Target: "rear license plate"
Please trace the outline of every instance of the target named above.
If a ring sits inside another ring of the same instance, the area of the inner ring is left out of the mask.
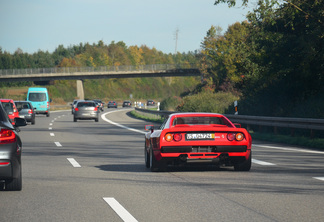
[[[215,136],[215,134],[213,133],[189,133],[187,134],[186,135],[186,140],[214,140]]]

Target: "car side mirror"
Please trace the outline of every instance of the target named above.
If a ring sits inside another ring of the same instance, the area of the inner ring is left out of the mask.
[[[150,130],[152,133],[154,130],[154,125],[145,125],[145,130],[148,131]]]

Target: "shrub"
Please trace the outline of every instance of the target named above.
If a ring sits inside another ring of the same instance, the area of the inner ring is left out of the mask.
[[[228,107],[232,105],[235,100],[238,100],[238,96],[236,96],[229,92],[222,92],[214,93],[210,91],[205,91],[207,92],[203,92],[193,95],[187,96],[183,98],[182,104],[178,105],[177,110],[177,111],[186,112],[204,112],[221,113],[225,113],[225,111]]]

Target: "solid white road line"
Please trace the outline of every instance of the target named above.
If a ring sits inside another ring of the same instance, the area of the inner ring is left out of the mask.
[[[73,158],[67,158],[67,160],[71,163],[73,167],[81,167],[81,165]]]
[[[55,136],[55,134],[54,133],[50,133],[50,136]]]
[[[105,198],[103,198],[108,204],[117,214],[124,222],[137,222],[137,220],[121,205],[120,204],[115,198],[107,197]]]
[[[271,163],[258,160],[254,159],[252,159],[252,163],[253,163],[266,166],[277,165],[272,163]]]
[[[312,177],[315,179],[319,180],[324,181],[324,177]]]
[[[253,144],[253,146],[255,146],[263,148],[277,149],[289,151],[300,152],[310,153],[319,154],[324,154],[324,152],[322,151],[309,150],[303,149],[286,148],[282,147],[271,146],[263,145]]]
[[[61,147],[63,146],[59,143],[61,142],[53,142],[55,143],[57,147]]]
[[[131,128],[125,126],[114,122],[106,118],[105,115],[109,114],[110,113],[121,111],[125,111],[123,110],[115,110],[117,111],[113,111],[105,113],[101,115],[101,118],[105,121],[112,124],[125,129],[136,132],[143,134],[145,134],[145,132],[143,131]]]

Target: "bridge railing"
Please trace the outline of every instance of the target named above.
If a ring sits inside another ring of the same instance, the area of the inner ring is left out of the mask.
[[[7,75],[18,75],[39,74],[62,73],[83,73],[104,72],[133,71],[159,71],[163,70],[186,69],[198,69],[197,65],[191,64],[155,64],[151,65],[145,65],[129,66],[123,65],[125,66],[109,66],[87,67],[65,67],[43,68],[20,69],[0,69],[0,75],[4,76]]]

